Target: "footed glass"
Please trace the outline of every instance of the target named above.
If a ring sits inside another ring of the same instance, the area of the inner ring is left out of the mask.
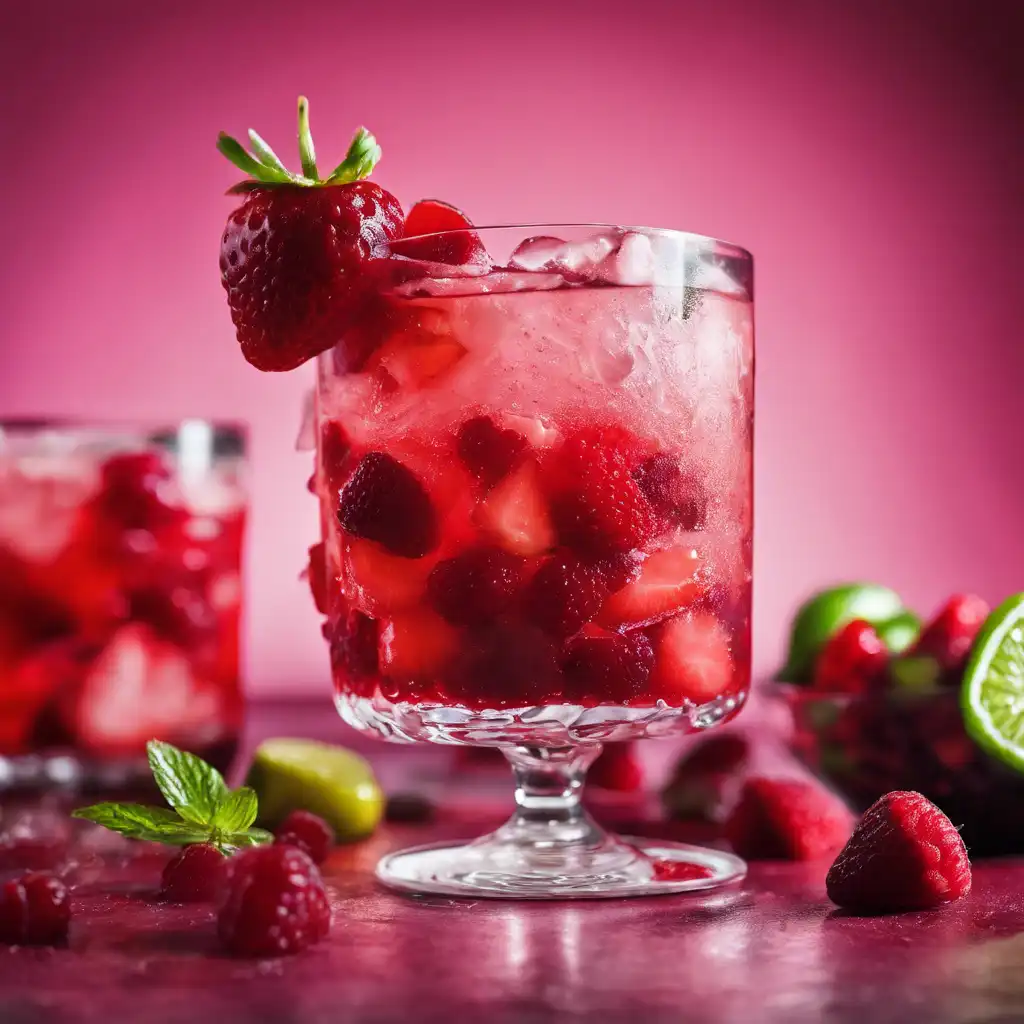
[[[711,888],[744,877],[744,862],[721,851],[610,835],[591,819],[579,803],[586,771],[606,741],[666,736],[710,728],[739,712],[749,688],[752,508],[753,329],[751,256],[735,245],[675,231],[585,225],[485,228],[401,240],[378,262],[379,286],[344,336],[319,361],[315,408],[318,453],[315,486],[320,501],[323,541],[311,550],[310,575],[330,649],[337,708],[348,724],[392,741],[498,746],[514,770],[516,811],[506,825],[479,840],[401,851],[382,860],[377,876],[394,889],[475,897],[565,898],[637,895]]]

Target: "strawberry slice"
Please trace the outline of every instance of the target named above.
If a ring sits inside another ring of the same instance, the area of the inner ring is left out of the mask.
[[[417,309],[415,317],[410,317],[403,327],[395,331],[366,364],[365,370],[383,372],[394,384],[394,389],[406,391],[418,390],[436,383],[466,355],[467,350],[453,335],[446,317],[439,310],[425,307]]]
[[[392,250],[401,256],[423,261],[459,265],[486,261],[486,251],[477,233],[471,230],[472,224],[465,214],[453,206],[438,200],[422,200],[412,207],[405,219],[404,238],[392,244]],[[433,235],[439,232],[448,232],[441,237],[412,237]]]
[[[86,673],[79,689],[66,695],[61,708],[63,722],[83,748],[98,754],[142,753],[149,738],[181,741],[203,730],[203,741],[215,740],[222,711],[222,698],[215,687],[196,678],[187,659],[180,650],[162,641],[146,626],[131,624],[117,632]]]
[[[634,626],[652,623],[693,605],[703,593],[699,577],[702,561],[694,548],[672,548],[650,555],[642,565],[638,578],[611,595],[605,603],[596,621],[606,627]]]
[[[378,615],[409,607],[425,599],[427,579],[437,560],[436,556],[419,559],[409,559],[391,554],[374,542],[358,539],[346,541],[344,553],[345,577],[357,593],[357,602]]]
[[[664,699],[683,699],[702,704],[719,696],[730,687],[734,673],[728,630],[711,614],[703,613],[674,619],[664,625],[655,644],[655,662],[651,677],[654,691]]]
[[[379,640],[381,673],[398,682],[428,681],[441,672],[458,651],[458,632],[430,609],[424,608],[396,614],[385,626]]]
[[[494,486],[485,500],[477,507],[475,518],[481,529],[492,537],[505,551],[525,557],[535,556],[554,547],[556,539],[545,498],[541,488],[537,464],[529,459]]]

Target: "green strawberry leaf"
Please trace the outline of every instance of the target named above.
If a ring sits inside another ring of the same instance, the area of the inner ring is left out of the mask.
[[[210,823],[214,830],[225,833],[245,832],[256,820],[258,808],[257,796],[254,790],[248,787],[242,787],[229,793],[216,809]]]
[[[195,755],[179,749],[168,743],[152,740],[147,745],[147,756],[157,785],[165,798],[181,817],[195,824],[210,825],[217,809],[229,797],[229,790],[220,772]]]
[[[374,136],[365,128],[361,127],[356,132],[345,158],[331,174],[327,180],[328,185],[355,181],[368,177],[381,158],[382,152]]]
[[[72,817],[90,821],[130,838],[174,845],[183,845],[205,842],[209,837],[209,830],[185,820],[169,809],[135,804],[110,802],[79,809],[72,813]]]

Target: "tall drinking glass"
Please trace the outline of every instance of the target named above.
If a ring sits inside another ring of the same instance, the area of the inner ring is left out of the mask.
[[[348,724],[390,740],[501,747],[514,773],[516,810],[505,826],[479,840],[401,851],[382,860],[377,875],[395,889],[459,895],[540,898],[615,896],[704,889],[743,877],[743,862],[722,851],[609,835],[579,804],[585,773],[605,742],[672,735],[710,728],[738,712],[749,687],[752,512],[753,333],[751,256],[732,244],[674,231],[586,225],[486,228],[395,242],[376,300],[319,363],[316,399],[317,478],[324,541],[312,551],[311,574],[329,642],[337,708]]]
[[[144,745],[151,737],[171,741],[226,768],[234,753],[243,713],[239,671],[240,568],[245,517],[244,434],[235,426],[192,420],[165,428],[58,422],[0,421],[0,790],[78,789],[105,790],[133,789],[150,780]]]

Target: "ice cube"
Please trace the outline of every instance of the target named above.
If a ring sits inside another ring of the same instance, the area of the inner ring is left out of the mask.
[[[655,253],[648,235],[628,231],[621,239],[617,247],[604,258],[596,270],[596,275],[602,280],[614,285],[633,286],[653,284],[656,276]]]
[[[510,257],[509,265],[510,269],[531,272],[554,269],[556,259],[567,244],[563,239],[552,236],[535,236],[525,240],[519,244]]]

